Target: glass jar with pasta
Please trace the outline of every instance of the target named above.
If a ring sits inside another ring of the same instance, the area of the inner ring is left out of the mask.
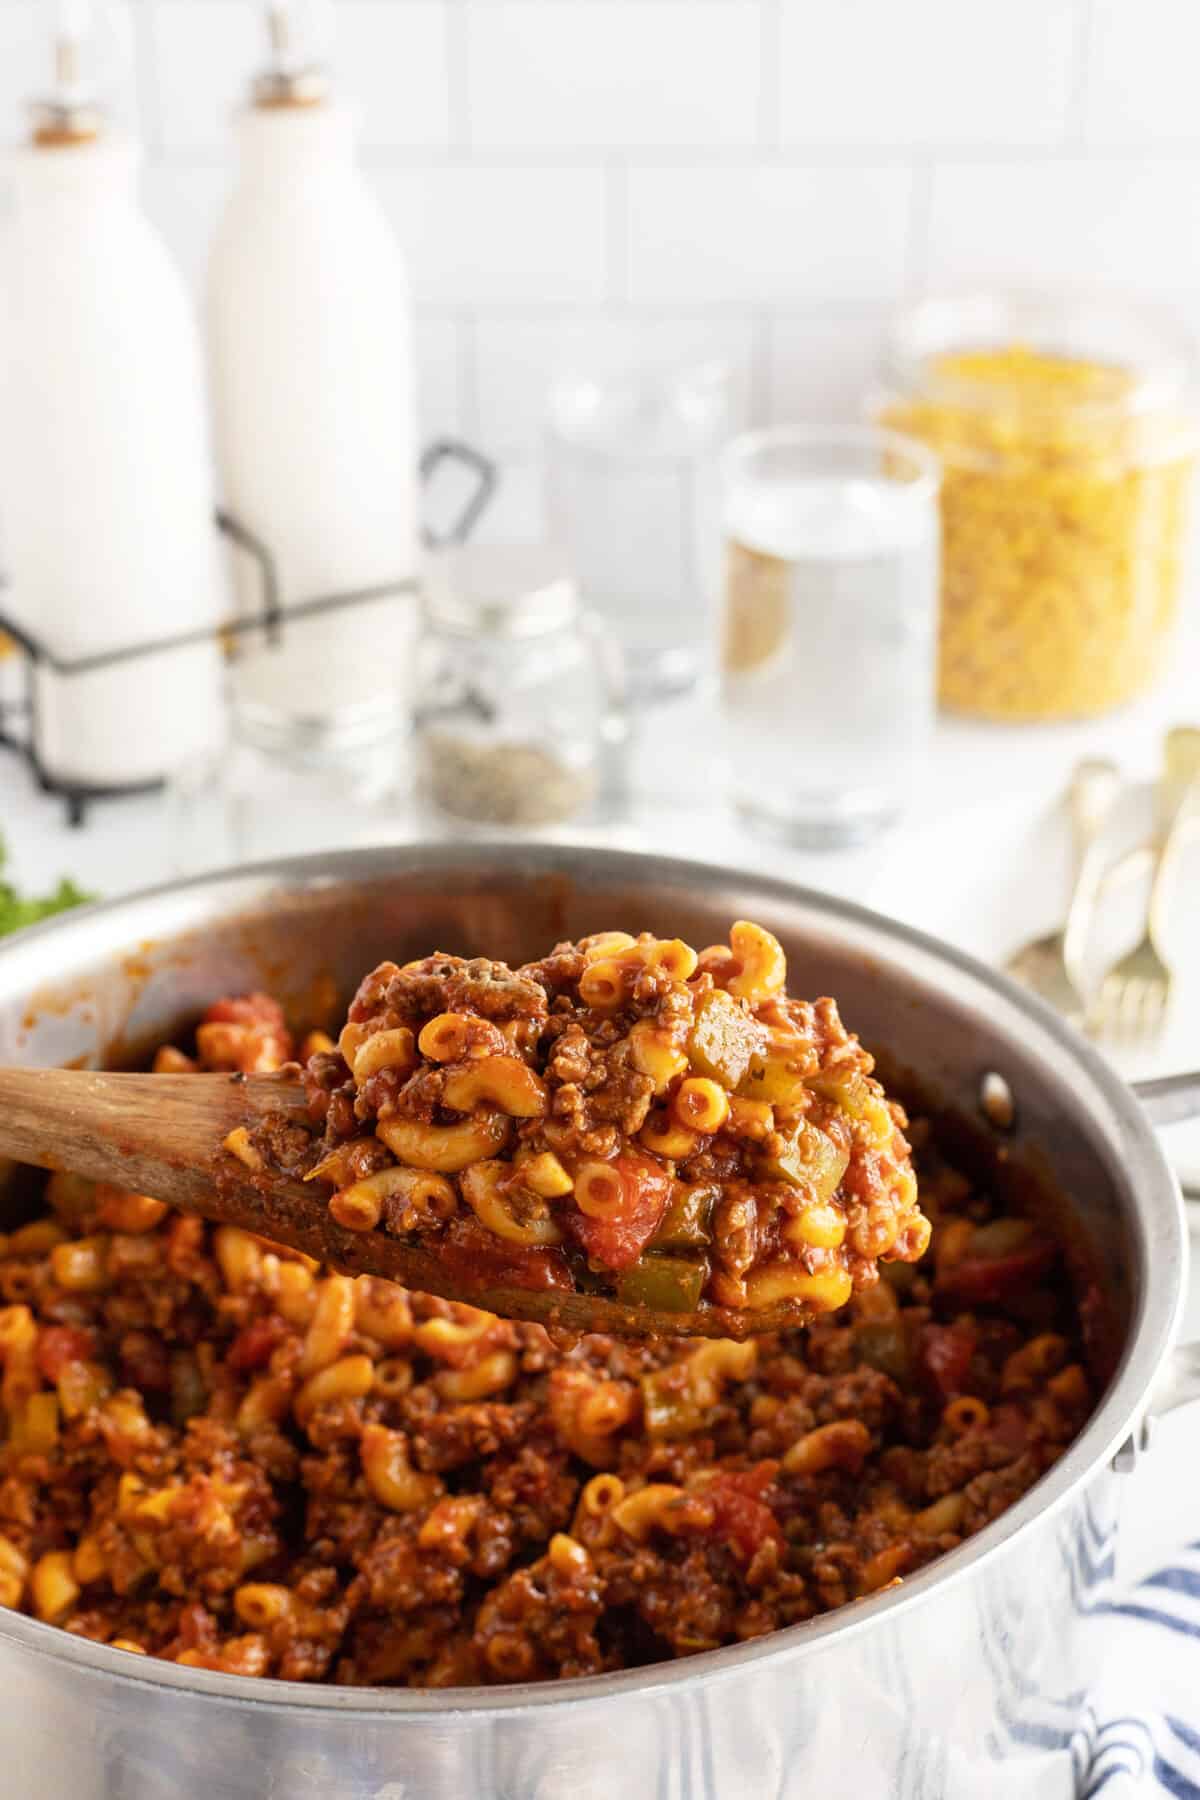
[[[1190,354],[1160,321],[1081,299],[978,296],[922,302],[900,320],[888,347],[882,387],[871,403],[872,416],[933,448],[942,460],[943,573],[939,668],[940,701],[950,709],[996,719],[1027,720],[1091,716],[1120,705],[1151,684],[1162,659],[1180,588],[1196,430],[1189,407]]]

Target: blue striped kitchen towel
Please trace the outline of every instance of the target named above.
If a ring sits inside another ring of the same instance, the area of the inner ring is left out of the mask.
[[[1072,1745],[1080,1800],[1142,1800],[1170,1796],[1172,1800],[1200,1800],[1200,1542],[1192,1542],[1162,1567],[1128,1588],[1117,1588],[1094,1609],[1112,1634],[1104,1676],[1089,1701]]]

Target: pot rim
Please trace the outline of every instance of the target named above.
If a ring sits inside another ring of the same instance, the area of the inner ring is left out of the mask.
[[[1108,1389],[1084,1430],[1030,1490],[988,1526],[893,1589],[744,1643],[631,1670],[534,1684],[444,1689],[344,1688],[218,1673],[119,1652],[0,1607],[0,1638],[130,1688],[175,1689],[239,1708],[280,1707],[297,1713],[440,1720],[461,1714],[476,1720],[601,1702],[633,1692],[648,1696],[685,1683],[706,1685],[745,1670],[762,1658],[814,1654],[829,1638],[863,1633],[885,1618],[919,1607],[931,1591],[967,1580],[980,1565],[1012,1547],[1029,1526],[1062,1508],[1125,1441],[1148,1400],[1153,1380],[1173,1342],[1183,1308],[1187,1244],[1186,1223],[1176,1178],[1134,1094],[1097,1051],[1045,1003],[966,953],[850,901],[782,879],[688,859],[580,844],[484,841],[459,844],[421,843],[273,860],[162,884],[53,918],[0,945],[0,994],[14,964],[28,963],[27,991],[65,985],[58,948],[66,937],[95,938],[98,956],[128,954],[131,946],[247,916],[264,898],[440,870],[479,876],[501,859],[523,876],[595,877],[697,887],[730,882],[754,888],[755,902],[803,906],[835,928],[852,950],[903,952],[908,969],[928,977],[948,968],[987,1005],[990,1018],[1022,1029],[1022,1043],[1070,1067],[1091,1118],[1114,1134],[1115,1178],[1123,1185],[1141,1232],[1141,1270],[1125,1346]]]

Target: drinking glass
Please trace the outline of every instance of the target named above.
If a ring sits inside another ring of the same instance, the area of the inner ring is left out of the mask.
[[[785,427],[740,437],[723,457],[725,560],[721,701],[734,807],[750,829],[804,848],[863,842],[898,817],[918,787],[933,725],[939,573],[938,472],[936,460],[917,443],[877,427]]]
[[[604,622],[625,655],[627,686],[634,701],[688,690],[712,663],[719,545],[719,453],[729,434],[731,369],[716,358],[682,368],[636,367],[560,379],[551,391],[548,420],[547,497],[552,534],[568,555],[584,604]]]

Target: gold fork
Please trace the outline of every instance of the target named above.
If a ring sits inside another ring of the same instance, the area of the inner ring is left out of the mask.
[[[1067,795],[1074,837],[1075,871],[1063,926],[1026,943],[1010,956],[1005,965],[1007,972],[1074,1022],[1082,1025],[1087,1011],[1079,973],[1088,928],[1103,875],[1094,852],[1120,791],[1120,774],[1115,764],[1105,759],[1086,759],[1075,766]]]
[[[1159,1035],[1165,1023],[1173,979],[1163,948],[1168,906],[1181,844],[1200,815],[1200,729],[1181,727],[1168,732],[1164,746],[1164,767],[1159,789],[1157,827],[1152,849],[1153,868],[1142,939],[1110,967],[1100,986],[1088,1026],[1096,1035],[1117,1038],[1128,1044],[1148,1043]]]

